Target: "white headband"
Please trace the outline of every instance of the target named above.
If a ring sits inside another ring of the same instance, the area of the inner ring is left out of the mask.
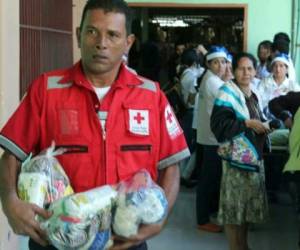
[[[277,61],[283,62],[288,68],[289,66],[289,61],[284,57],[276,57],[272,60],[271,65],[272,65]]]
[[[222,57],[226,59],[227,57],[226,53],[222,51],[217,51],[219,52],[214,52],[210,54],[207,55],[207,61],[211,60],[215,58]]]

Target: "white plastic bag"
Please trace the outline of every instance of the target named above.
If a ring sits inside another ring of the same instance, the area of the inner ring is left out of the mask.
[[[45,230],[52,245],[61,250],[67,250],[71,249],[84,250],[89,249],[95,239],[99,229],[104,230],[97,235],[103,240],[107,240],[110,238],[100,234],[106,234],[110,227],[111,208],[114,203],[118,193],[110,186],[106,185],[98,188],[92,189],[88,191],[71,195],[58,200],[50,204],[49,210],[53,212],[53,214],[48,220],[41,222],[41,227]],[[93,249],[99,249],[99,241],[97,245],[95,244]],[[109,224],[105,224],[106,221]]]
[[[46,149],[36,156],[31,159],[31,154],[28,158],[22,165],[20,174],[18,180],[18,194],[21,199],[29,202],[34,203],[41,207],[43,207],[47,204],[52,202],[60,198],[68,195],[74,193],[69,180],[58,160],[54,157],[61,154],[65,151],[62,149],[55,150],[55,146],[53,142],[51,147]]]
[[[152,180],[149,173],[145,170],[141,170],[135,174],[132,178],[119,184],[118,189],[118,194],[115,212],[113,218],[113,229],[115,234],[125,237],[129,237],[137,234],[138,230],[140,224],[150,224],[157,223],[164,219],[167,213],[168,207],[168,203],[163,190],[156,184]]]

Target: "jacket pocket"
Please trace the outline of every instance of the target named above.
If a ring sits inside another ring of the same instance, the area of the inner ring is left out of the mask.
[[[139,136],[141,137],[150,136],[151,133],[153,120],[152,115],[152,108],[148,105],[143,105],[131,104],[123,103],[123,105],[122,105],[125,118],[125,124],[127,132],[132,136]]]
[[[57,156],[66,173],[70,180],[71,185],[75,192],[80,192],[85,191],[94,187],[95,183],[95,167],[92,161],[92,156],[87,145],[81,145],[67,144],[63,145],[59,144],[55,147],[59,148],[63,148],[67,151],[62,155]]]
[[[151,172],[151,170],[154,166],[153,162],[154,162],[153,152],[151,144],[120,144],[118,151],[117,166],[118,180],[122,180],[126,179],[130,177],[135,173],[142,169],[145,169]]]

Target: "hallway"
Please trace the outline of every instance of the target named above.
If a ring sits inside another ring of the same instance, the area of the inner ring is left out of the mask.
[[[195,192],[194,190],[181,187],[181,190],[178,199],[168,223],[165,229],[160,235],[149,241],[149,250],[228,250],[227,243],[224,233],[215,234],[197,230],[196,227],[195,202]],[[279,193],[279,203],[270,206],[270,218],[266,224],[253,226],[250,232],[250,244],[251,250],[297,250],[298,229],[295,210],[291,202],[289,195],[285,193]]]

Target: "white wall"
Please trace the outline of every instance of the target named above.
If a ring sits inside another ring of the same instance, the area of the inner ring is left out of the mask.
[[[77,40],[76,37],[76,28],[79,27],[81,19],[82,12],[85,4],[86,2],[86,0],[73,0],[73,39],[73,61],[76,62],[80,59],[80,51],[78,48]]]
[[[2,127],[5,122],[15,109],[19,101],[19,0],[2,0],[0,3],[0,76],[0,127]],[[19,246],[19,238],[12,232],[7,223],[7,220],[0,209],[0,250],[17,250]]]

